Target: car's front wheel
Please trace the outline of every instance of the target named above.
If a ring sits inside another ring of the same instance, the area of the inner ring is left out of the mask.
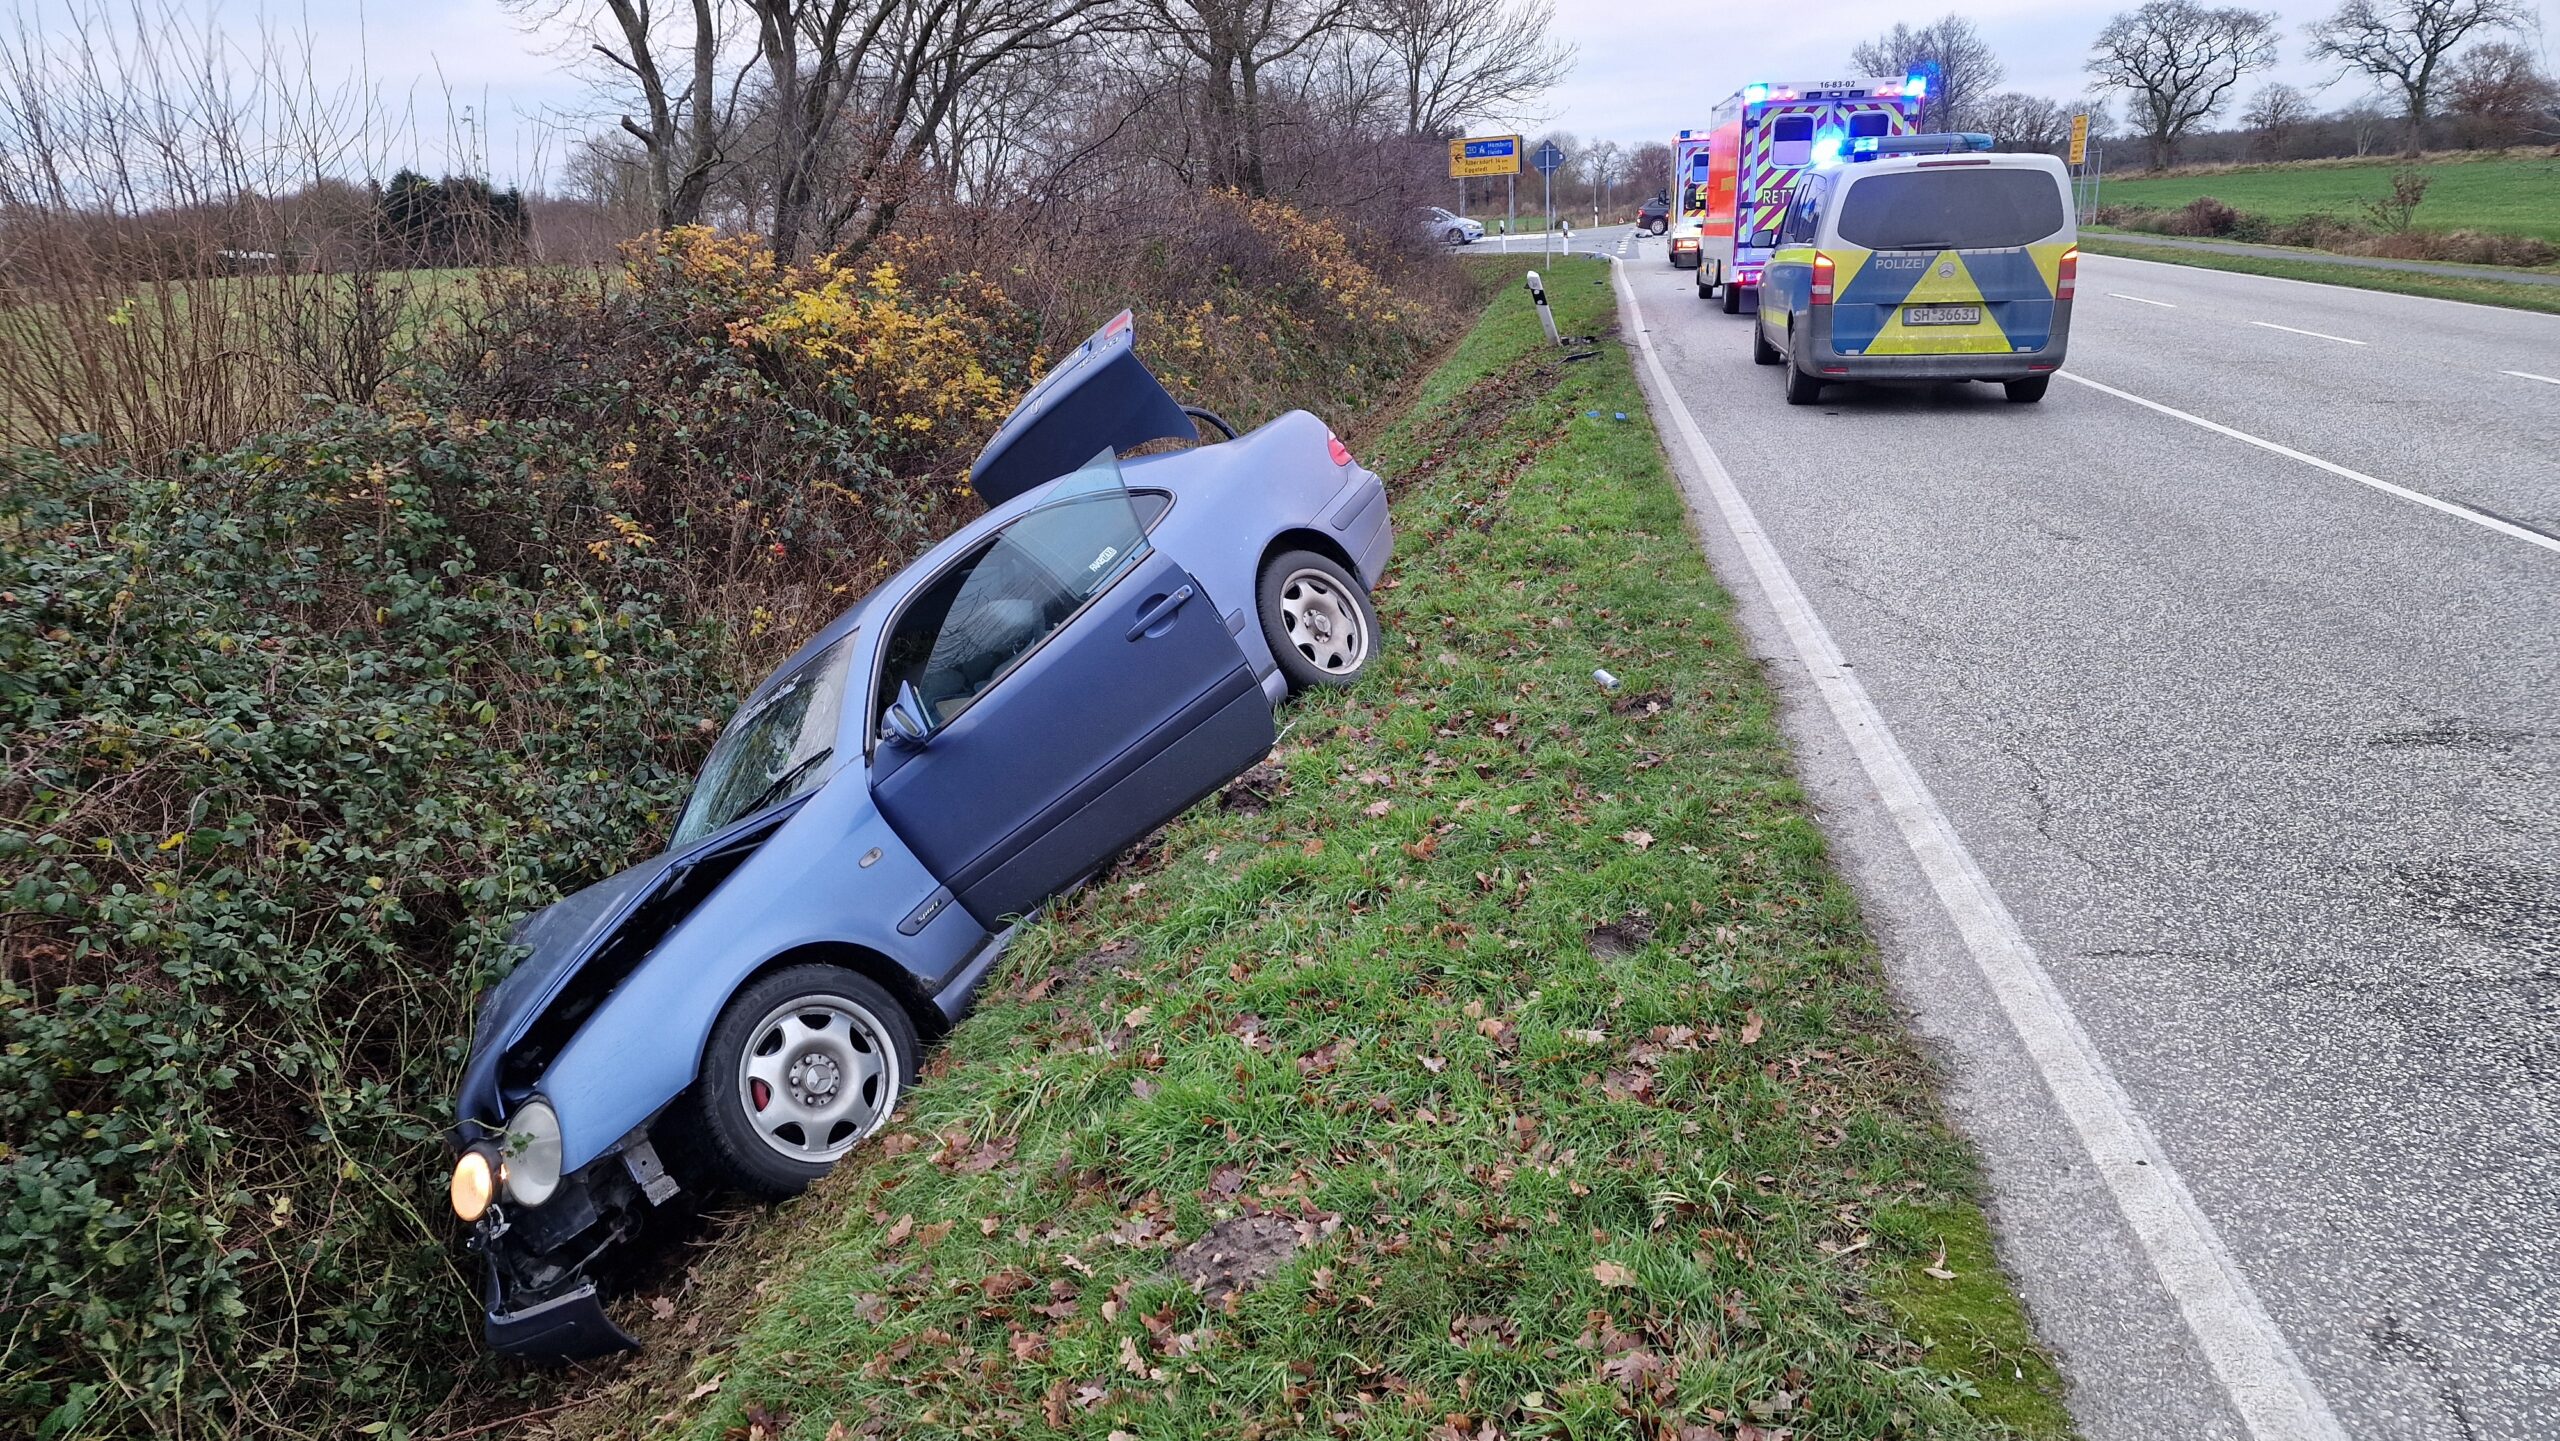
[[[771,1200],[797,1194],[887,1121],[915,1072],[919,1042],[903,1007],[878,984],[853,971],[827,964],[800,964],[764,976],[737,994],[713,1028],[696,1085],[687,1097],[702,1158],[717,1185]]]
[[[1357,580],[1332,559],[1310,551],[1290,551],[1274,557],[1264,569],[1258,588],[1258,613],[1265,637],[1293,692],[1316,686],[1349,686],[1357,680],[1381,645],[1380,625],[1371,599]]]

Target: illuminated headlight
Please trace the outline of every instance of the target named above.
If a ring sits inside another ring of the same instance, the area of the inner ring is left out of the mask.
[[[500,1178],[507,1199],[526,1206],[538,1206],[549,1200],[560,1186],[563,1145],[561,1126],[555,1111],[546,1102],[534,1099],[520,1108],[506,1120],[501,1146],[503,1161]]]
[[[450,1201],[455,1214],[466,1223],[476,1223],[488,1210],[497,1186],[497,1170],[485,1152],[475,1149],[466,1152],[458,1159],[449,1186]]]

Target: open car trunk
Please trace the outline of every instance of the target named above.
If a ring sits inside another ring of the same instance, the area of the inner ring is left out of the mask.
[[[1189,417],[1135,354],[1133,315],[1125,310],[1066,357],[1023,397],[971,467],[971,482],[982,500],[990,508],[1080,467],[1107,448],[1117,454],[1154,439],[1193,437],[1196,433]]]

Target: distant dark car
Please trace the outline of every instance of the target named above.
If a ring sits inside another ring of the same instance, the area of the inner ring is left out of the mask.
[[[530,952],[484,1001],[461,1083],[451,1199],[484,1263],[487,1337],[498,1350],[557,1358],[589,1357],[633,1344],[604,1310],[592,1269],[683,1188],[784,1197],[820,1176],[886,1121],[917,1072],[919,1040],[958,1020],[1024,916],[1265,756],[1275,740],[1275,707],[1293,690],[1355,680],[1382,644],[1371,599],[1394,542],[1383,488],[1316,416],[1297,411],[1222,442],[1122,462],[1118,453],[1157,439],[1196,438],[1193,421],[1137,359],[1126,312],[1035,386],[973,465],[972,481],[989,510],[826,625],[747,698],[711,750],[666,852],[537,913],[517,935]]]
[[[1659,194],[1639,207],[1635,223],[1638,230],[1659,236],[1667,231],[1670,203],[1667,194]]]

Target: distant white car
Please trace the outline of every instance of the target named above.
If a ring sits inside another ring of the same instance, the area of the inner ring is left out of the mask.
[[[1680,269],[1697,269],[1701,262],[1703,238],[1701,218],[1694,214],[1679,217],[1670,225],[1667,257],[1672,267]]]
[[[1482,239],[1485,233],[1483,225],[1475,220],[1459,216],[1442,208],[1434,206],[1424,208],[1421,213],[1421,223],[1426,233],[1435,240],[1453,247],[1466,245]]]

